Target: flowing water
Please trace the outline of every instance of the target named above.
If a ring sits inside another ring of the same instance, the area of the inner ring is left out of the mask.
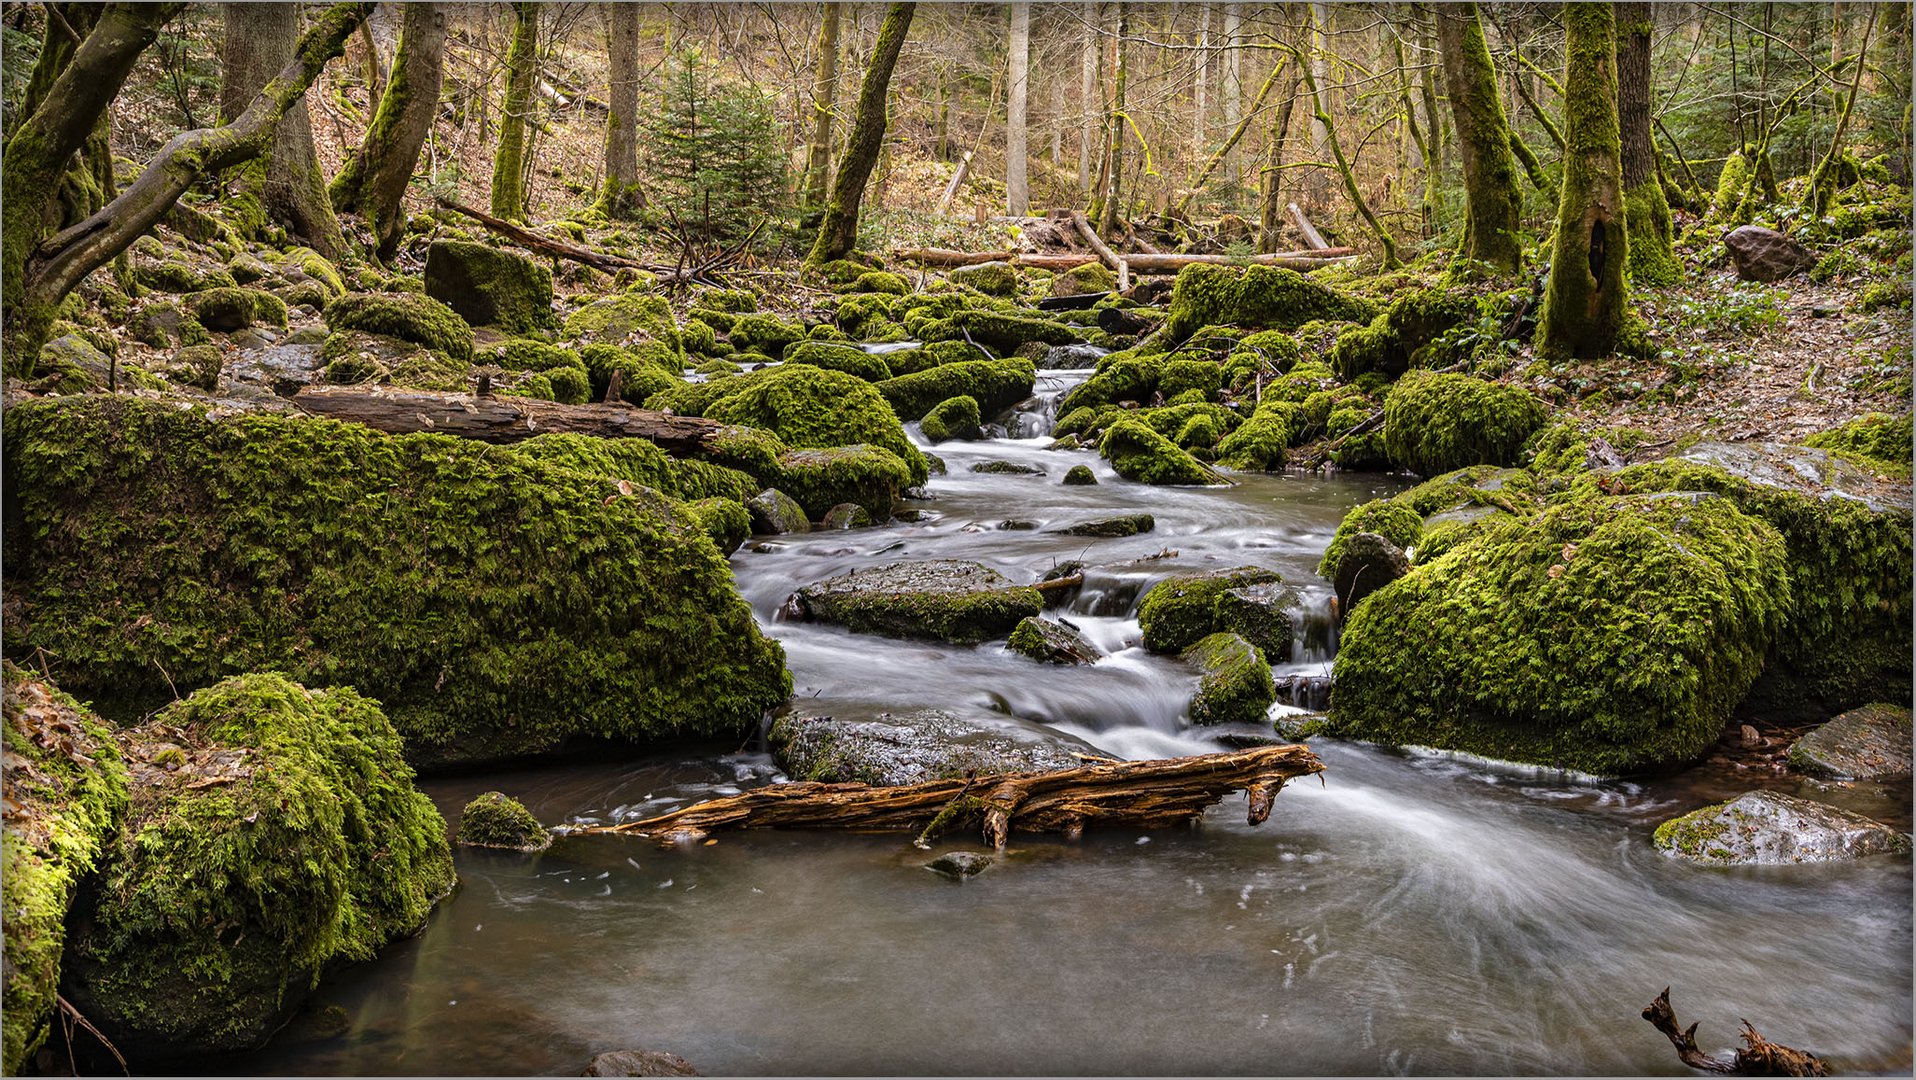
[[[459,849],[460,886],[421,935],[323,983],[312,1009],[270,1048],[228,1066],[246,1073],[576,1074],[593,1052],[633,1046],[672,1050],[711,1074],[1689,1074],[1638,1012],[1664,985],[1706,1049],[1728,1048],[1743,1017],[1774,1039],[1824,1054],[1851,1070],[1908,1073],[1911,1057],[1911,861],[1897,856],[1835,866],[1702,870],[1662,856],[1649,843],[1656,822],[1727,794],[1719,780],[1596,781],[1318,739],[1327,772],[1284,789],[1267,824],[1250,828],[1236,796],[1187,831],[1091,831],[1079,842],[1023,835],[984,873],[958,885],[924,869],[935,853],[977,847],[958,835],[923,853],[900,837],[809,833],[723,834],[712,845],[668,849],[622,836],[566,836],[538,857]],[[1260,564],[1303,586],[1295,658],[1278,672],[1308,682],[1327,674],[1334,641],[1316,561],[1346,508],[1403,486],[1397,478],[1256,476],[1231,489],[1153,489],[1120,481],[1093,455],[1045,452],[1042,437],[937,446],[948,466],[918,522],[775,539],[734,556],[740,590],[786,650],[799,710],[847,718],[933,707],[998,727],[1065,730],[1114,755],[1136,758],[1217,751],[1214,729],[1190,729],[1182,717],[1196,678],[1178,662],[1137,649],[1136,597],[1169,571]],[[964,647],[886,640],[777,619],[793,588],[854,568],[921,557],[977,559],[1023,582],[1073,558],[1098,565],[1063,614],[1111,656],[1086,669],[1039,665],[992,644]],[[628,819],[778,779],[772,759],[750,746],[425,781],[449,819],[474,793],[496,787],[523,799],[543,821]],[[1132,538],[1087,540],[1050,531],[1099,516],[1150,512],[1157,529]],[[1811,792],[1908,825],[1907,787]],[[1043,372],[1037,415],[1005,425],[1015,435],[1043,427],[1043,407],[1083,372]],[[976,474],[968,466],[987,460],[1039,465],[1046,475]],[[1064,470],[1089,462],[1100,485],[1061,487]]]

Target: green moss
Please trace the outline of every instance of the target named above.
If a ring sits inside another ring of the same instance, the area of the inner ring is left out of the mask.
[[[1084,407],[1116,404],[1123,401],[1149,402],[1168,363],[1162,356],[1140,356],[1131,352],[1116,352],[1101,358],[1096,372],[1065,395],[1059,402],[1059,415],[1069,415]]]
[[[473,335],[470,327],[450,308],[438,301],[419,294],[361,294],[344,295],[328,305],[325,314],[326,325],[333,330],[361,330],[417,343],[461,361],[471,362],[473,352]]]
[[[888,521],[901,489],[923,483],[899,457],[890,451],[867,444],[837,448],[783,450],[770,468],[753,474],[768,486],[775,486],[789,494],[815,520],[823,518],[833,507],[849,502],[862,506],[876,521]]]
[[[1136,419],[1123,418],[1108,426],[1099,444],[1099,452],[1120,476],[1138,482],[1154,485],[1208,485],[1229,482],[1171,441]]]
[[[1408,550],[1418,545],[1424,524],[1424,515],[1407,503],[1396,499],[1378,499],[1360,505],[1345,515],[1319,563],[1317,572],[1327,579],[1333,576],[1348,538],[1358,533],[1373,533],[1384,537],[1400,548]]]
[[[921,423],[921,432],[933,444],[956,438],[961,439],[978,437],[981,424],[980,408],[976,400],[966,395],[943,401],[928,411]]]
[[[834,311],[834,318],[838,326],[847,333],[855,337],[862,337],[864,330],[873,325],[893,319],[895,305],[893,296],[881,293],[863,293],[844,297],[837,301]]]
[[[1250,418],[1216,445],[1219,463],[1238,470],[1265,471],[1282,468],[1288,448],[1297,443],[1301,432],[1301,405],[1277,393],[1267,393]]]
[[[712,355],[712,350],[717,343],[715,330],[705,323],[689,319],[680,325],[680,332],[682,347],[687,356],[698,355]]]
[[[15,1076],[46,1037],[60,977],[68,913],[81,883],[100,866],[127,803],[127,771],[108,727],[88,710],[41,679],[4,662],[4,740],[8,810],[5,830],[0,835],[0,897],[5,911],[5,1012],[0,1018],[0,1070]]]
[[[655,342],[663,346],[674,358],[674,364],[683,362],[683,342],[669,303],[664,297],[636,292],[628,292],[598,300],[574,312],[564,321],[563,336],[584,343],[594,343],[628,347],[638,344]]]
[[[1229,590],[1256,585],[1281,582],[1280,576],[1273,571],[1252,567],[1241,567],[1222,571],[1172,576],[1159,583],[1146,593],[1139,605],[1138,614],[1144,648],[1157,653],[1181,652],[1208,636],[1227,629],[1225,615],[1219,611],[1220,601]]]
[[[237,287],[237,281],[223,268],[200,271],[182,261],[173,260],[161,263],[136,266],[134,276],[139,285],[155,291],[180,294],[201,292],[209,289]]]
[[[1261,723],[1275,698],[1275,687],[1270,668],[1260,651],[1238,634],[1220,632],[1204,637],[1184,652],[1184,659],[1202,672],[1199,688],[1190,703],[1190,719],[1195,724],[1238,723]]]
[[[967,396],[975,399],[983,416],[993,416],[1030,397],[1035,378],[1035,367],[1028,359],[1009,358],[1001,360],[978,360],[947,363],[915,374],[898,376],[877,384],[875,389],[890,403],[899,418],[919,419],[939,403],[954,397]]]
[[[1351,380],[1373,371],[1397,376],[1415,365],[1420,351],[1451,329],[1475,319],[1478,312],[1475,300],[1459,291],[1432,288],[1413,291],[1394,300],[1388,309],[1365,326],[1348,329],[1339,335],[1329,362],[1339,379]]]
[[[729,554],[737,550],[752,533],[750,513],[741,503],[730,499],[709,498],[695,501],[687,505],[686,512],[696,521],[722,553]]]
[[[1863,260],[1854,252],[1845,248],[1838,248],[1823,256],[1808,273],[1810,280],[1819,283],[1826,283],[1866,273],[1867,267]]]
[[[483,356],[482,360],[512,371],[549,371],[556,368],[569,367],[586,370],[586,363],[579,352],[539,341],[520,338],[501,342]]]
[[[1334,291],[1293,270],[1259,265],[1244,267],[1198,264],[1183,268],[1176,279],[1166,325],[1173,340],[1181,340],[1202,327],[1214,324],[1289,330],[1315,320],[1368,322],[1377,312],[1366,300]]]
[[[1906,308],[1911,305],[1912,289],[1909,281],[1899,279],[1873,282],[1862,291],[1856,303],[1856,310],[1865,313],[1886,308]]]
[[[430,764],[489,760],[553,750],[575,734],[639,742],[676,733],[729,733],[749,725],[789,690],[779,648],[759,635],[724,560],[694,523],[660,497],[618,496],[612,483],[467,440],[434,435],[384,436],[358,425],[276,414],[216,418],[203,409],[117,398],[72,398],[20,404],[5,414],[6,543],[24,554],[10,565],[9,651],[43,647],[61,657],[71,685],[109,715],[128,716],[236,671],[277,669],[313,684],[352,685],[383,700],[415,761]]]
[[[1720,222],[1728,224],[1741,224],[1747,221],[1747,213],[1740,212],[1740,203],[1750,178],[1750,164],[1742,151],[1729,155],[1720,174],[1712,205],[1711,216]]]
[[[805,266],[805,276],[821,280],[829,285],[841,286],[852,282],[867,272],[883,268],[874,261],[860,261],[868,257],[861,255],[859,259],[842,258]]]
[[[798,448],[826,448],[866,444],[890,452],[906,465],[912,485],[924,483],[927,471],[922,454],[910,443],[896,415],[872,384],[845,373],[803,366],[771,368],[661,395],[652,399],[652,407],[670,407],[680,414],[702,416],[770,431],[787,445]]]
[[[1493,757],[1612,774],[1692,759],[1710,745],[1753,680],[1790,601],[1791,587],[1782,540],[1771,526],[1738,510],[1728,499],[1675,494],[1646,498],[1583,498],[1562,503],[1536,516],[1493,527],[1374,593],[1348,617],[1337,659],[1333,731],[1345,737],[1455,749]]]
[[[495,790],[484,792],[467,803],[461,811],[457,840],[461,845],[498,848],[530,852],[541,851],[550,846],[553,836],[521,802]]]
[[[875,293],[895,295],[907,295],[910,291],[910,284],[902,275],[885,271],[870,271],[861,274],[846,287],[846,291],[852,293]]]
[[[989,296],[1006,298],[1016,296],[1019,288],[1019,277],[1016,269],[1007,262],[995,261],[975,265],[956,268],[947,273],[952,282],[975,290]]]
[[[780,359],[788,346],[806,340],[803,327],[798,323],[763,314],[743,314],[734,318],[727,332],[730,343],[741,350],[762,352],[773,359]]]
[[[654,395],[687,385],[677,374],[672,354],[661,342],[646,342],[633,349],[598,343],[582,345],[577,354],[584,364],[590,381],[591,400],[602,400],[609,391],[611,375],[615,370],[621,372],[621,400],[640,406]]]
[[[514,335],[558,328],[552,309],[554,295],[552,270],[522,255],[482,244],[442,240],[429,245],[424,274],[424,293],[449,305],[472,325],[491,325]]]
[[[1628,242],[1627,262],[1632,284],[1639,286],[1666,286],[1682,281],[1684,270],[1671,247],[1672,225],[1670,210],[1660,183],[1654,177],[1624,193]]]
[[[1402,378],[1386,402],[1384,432],[1386,450],[1396,463],[1428,477],[1476,464],[1512,464],[1533,432],[1543,424],[1547,415],[1541,403],[1526,390],[1480,380],[1466,375],[1413,372]]]
[[[408,389],[460,392],[469,389],[470,365],[410,342],[355,330],[345,330],[328,335],[321,349],[321,359],[327,363],[321,374],[322,381],[344,384],[381,382]]]
[[[1910,415],[1895,416],[1872,412],[1827,431],[1815,434],[1804,440],[1804,445],[1842,453],[1879,472],[1907,478],[1911,475],[1912,449],[1912,420]]]
[[[280,264],[283,271],[294,270],[305,276],[322,284],[333,297],[344,296],[347,291],[346,284],[333,263],[310,248],[298,247],[289,250],[281,257]]]
[[[174,361],[183,373],[183,382],[210,392],[217,390],[219,378],[224,362],[223,352],[216,346],[209,344],[185,347],[175,354]]]
[[[701,291],[696,299],[696,306],[713,311],[725,313],[746,313],[758,311],[757,296],[749,290],[741,289],[719,289],[715,288]]]
[[[634,438],[608,439],[572,434],[546,434],[509,446],[505,452],[611,481],[624,481],[656,490],[674,498],[690,501],[716,497],[742,503],[761,488],[757,481],[745,472],[704,461],[673,459],[648,440]]]
[[[808,365],[847,373],[870,382],[881,382],[893,376],[884,356],[874,355],[853,347],[820,342],[806,341],[786,349],[785,363]]]
[[[211,289],[193,294],[189,302],[190,309],[201,325],[213,330],[225,332],[234,331],[261,322],[284,327],[287,321],[287,308],[282,300],[270,293],[256,289],[233,287]]]
[[[1115,292],[1118,279],[1113,271],[1099,262],[1088,262],[1058,273],[1052,280],[1049,290],[1051,297]]]

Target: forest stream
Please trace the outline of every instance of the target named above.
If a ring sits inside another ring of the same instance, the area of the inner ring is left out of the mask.
[[[975,836],[952,834],[921,852],[903,837],[811,832],[723,834],[710,844],[669,849],[626,835],[569,836],[537,857],[458,847],[459,886],[419,936],[323,982],[304,1014],[265,1051],[216,1066],[240,1074],[575,1074],[595,1052],[630,1046],[671,1050],[710,1074],[1686,1074],[1663,1038],[1637,1015],[1665,985],[1706,1051],[1732,1046],[1741,1017],[1772,1038],[1813,1049],[1845,1071],[1908,1073],[1911,865],[1903,855],[1825,865],[1702,868],[1663,855],[1649,841],[1655,823],[1725,795],[1703,770],[1656,780],[1611,781],[1316,739],[1327,772],[1284,789],[1267,824],[1250,828],[1235,795],[1187,831],[1092,830],[1077,842],[1023,833],[982,873],[957,884],[925,868],[939,852],[980,849]],[[1243,475],[1232,489],[1153,488],[1120,480],[1094,455],[1047,452],[1045,437],[938,444],[949,472],[932,480],[921,521],[770,539],[733,556],[738,585],[766,631],[785,645],[798,710],[848,719],[933,707],[991,726],[1065,731],[1112,755],[1134,759],[1213,752],[1233,729],[1191,728],[1184,716],[1196,675],[1135,645],[1140,588],[1170,570],[1261,564],[1304,586],[1307,612],[1287,675],[1328,675],[1332,653],[1328,588],[1314,568],[1345,510],[1407,485],[1391,475]],[[973,558],[1024,581],[1074,557],[1133,568],[1094,574],[1061,614],[1110,655],[1090,667],[1043,666],[1004,648],[897,641],[779,619],[784,598],[810,581],[903,558]],[[503,788],[548,823],[629,820],[783,778],[769,755],[752,746],[422,780],[449,820],[474,793]],[[1820,786],[1816,797],[1908,826],[1907,786]],[[1154,532],[1090,541],[1049,531],[1091,518],[1141,511],[1155,516]],[[1086,373],[1040,372],[1041,406]],[[1045,476],[971,472],[983,460],[1041,465]],[[1098,474],[1098,486],[1061,487],[1064,469],[1083,460]]]

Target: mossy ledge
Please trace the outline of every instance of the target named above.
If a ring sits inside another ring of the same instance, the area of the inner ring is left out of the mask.
[[[465,440],[435,435],[385,436],[355,425],[295,416],[215,417],[201,407],[110,396],[24,402],[5,413],[5,514],[11,655],[48,649],[65,684],[111,717],[130,717],[235,672],[278,669],[311,685],[351,685],[384,702],[416,765],[434,767],[556,751],[573,737],[594,736],[641,744],[664,737],[728,736],[748,728],[790,692],[780,647],[760,635],[721,554],[681,505],[644,489],[621,496],[615,480]],[[680,490],[693,494],[695,477],[678,467]],[[701,479],[722,492],[726,473]]]

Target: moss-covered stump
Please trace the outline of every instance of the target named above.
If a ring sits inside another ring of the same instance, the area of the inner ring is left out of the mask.
[[[60,657],[70,687],[110,716],[131,716],[237,671],[278,669],[312,684],[352,685],[383,702],[418,765],[475,762],[554,750],[576,735],[628,740],[745,730],[790,690],[779,647],[760,636],[722,556],[680,504],[641,490],[622,495],[615,479],[475,442],[434,435],[386,436],[357,425],[295,416],[215,416],[204,409],[111,397],[38,401],[9,409],[5,415],[8,567],[9,652],[22,656],[42,647]]]
[[[1012,651],[1038,661],[1060,664],[1093,664],[1102,655],[1101,651],[1074,628],[1061,622],[1034,616],[1021,620],[1009,636],[1006,646]]]
[[[59,983],[68,912],[82,881],[99,866],[126,807],[127,772],[109,727],[70,697],[12,664],[4,662],[4,768],[3,779],[8,802],[4,831],[0,831],[0,902],[4,902],[4,1013],[0,1015],[0,1071],[14,1077],[46,1037]]]
[[[883,715],[862,722],[790,713],[773,721],[767,740],[781,767],[795,780],[892,786],[963,777],[975,770],[980,775],[1008,772],[1049,771],[1083,766],[1081,755],[1096,755],[1097,750],[1075,738],[1006,723],[990,725],[965,721],[939,710]]]
[[[429,245],[424,274],[425,295],[444,302],[473,326],[493,325],[508,333],[519,334],[558,328],[552,309],[554,295],[552,270],[522,255],[481,244],[441,240]]]
[[[287,306],[279,297],[259,289],[234,287],[211,289],[193,294],[188,301],[193,316],[208,330],[223,332],[236,331],[261,322],[284,327],[287,322]]]
[[[440,301],[415,293],[358,293],[339,297],[326,307],[325,318],[328,328],[334,331],[353,330],[403,339],[447,355],[456,360],[470,362],[473,355],[473,336],[471,328],[457,313]]]
[[[656,342],[677,362],[683,362],[683,342],[669,303],[664,297],[638,292],[629,292],[598,300],[574,312],[565,320],[563,331],[564,337],[586,344],[606,344],[630,348]]]
[[[1419,371],[1406,374],[1391,392],[1385,404],[1384,440],[1388,455],[1401,465],[1426,477],[1473,465],[1513,465],[1525,443],[1548,417],[1542,404],[1528,391],[1457,374],[1433,374]]]
[[[126,736],[132,783],[127,818],[89,908],[77,912],[66,952],[63,992],[131,1061],[256,1049],[285,1023],[329,965],[371,959],[386,943],[419,930],[434,903],[454,883],[444,821],[429,799],[414,789],[398,736],[376,704],[346,687],[311,691],[278,675],[248,675],[222,681],[162,710],[153,723]]]
[[[1664,851],[1692,862],[1713,866],[1820,863],[1911,850],[1907,836],[1871,819],[1835,807],[1760,789],[1664,822],[1655,829],[1654,842]]]
[[[1529,518],[1497,524],[1373,594],[1349,614],[1335,666],[1334,733],[1396,745],[1415,744],[1608,775],[1687,761],[1709,746],[1753,681],[1790,601],[1790,581],[1782,540],[1769,525],[1741,512],[1727,498],[1672,492],[1659,496],[1574,499]]]
[[[1201,486],[1227,482],[1224,477],[1145,424],[1129,417],[1110,425],[1099,444],[1099,452],[1120,476],[1140,483],[1173,486]]]
[[[1912,768],[1912,715],[1910,707],[1876,703],[1850,710],[1798,739],[1788,750],[1789,764],[1800,771],[1841,780],[1876,780],[1911,776]]]
[[[978,563],[952,559],[896,563],[851,572],[800,588],[788,602],[788,609],[805,618],[845,626],[855,632],[973,644],[1005,636],[1023,619],[1041,613],[1043,596],[1034,588],[1013,585],[1005,576]]]
[[[906,487],[925,483],[928,473],[924,457],[904,432],[898,416],[874,385],[846,373],[804,366],[782,366],[700,384],[687,384],[655,396],[647,402],[651,408],[668,408],[682,415],[701,416],[760,429],[796,448],[830,448],[866,445],[892,454],[907,472]],[[831,504],[819,508],[792,487],[777,485],[795,497],[814,515],[822,514]],[[867,505],[876,517],[878,508]]]
[[[966,440],[982,438],[980,406],[976,400],[968,396],[958,396],[941,402],[926,413],[919,427],[925,438],[934,444],[954,439]]]
[[[1269,666],[1257,648],[1237,634],[1220,632],[1206,636],[1183,652],[1183,658],[1201,672],[1200,684],[1191,701],[1189,711],[1193,724],[1261,723],[1270,705],[1275,702],[1275,686]]]
[[[982,360],[948,363],[913,374],[898,376],[877,384],[876,388],[901,419],[921,419],[941,402],[963,396],[975,400],[982,417],[995,416],[1031,396],[1035,378],[1035,366],[1028,359],[1009,358],[1001,360]]]
[[[1379,313],[1371,302],[1333,290],[1294,270],[1258,265],[1246,267],[1198,264],[1183,268],[1176,277],[1166,325],[1173,340],[1183,340],[1202,327],[1216,325],[1291,330],[1311,321],[1369,322]]]
[[[486,791],[468,802],[462,809],[456,840],[460,845],[506,849],[532,853],[545,850],[552,843],[552,835],[522,803],[498,791]]]
[[[1149,651],[1161,653],[1181,652],[1205,637],[1228,628],[1219,610],[1220,599],[1230,590],[1281,582],[1281,577],[1273,571],[1255,567],[1240,567],[1232,569],[1174,576],[1161,581],[1144,595],[1138,610],[1143,643]]]

